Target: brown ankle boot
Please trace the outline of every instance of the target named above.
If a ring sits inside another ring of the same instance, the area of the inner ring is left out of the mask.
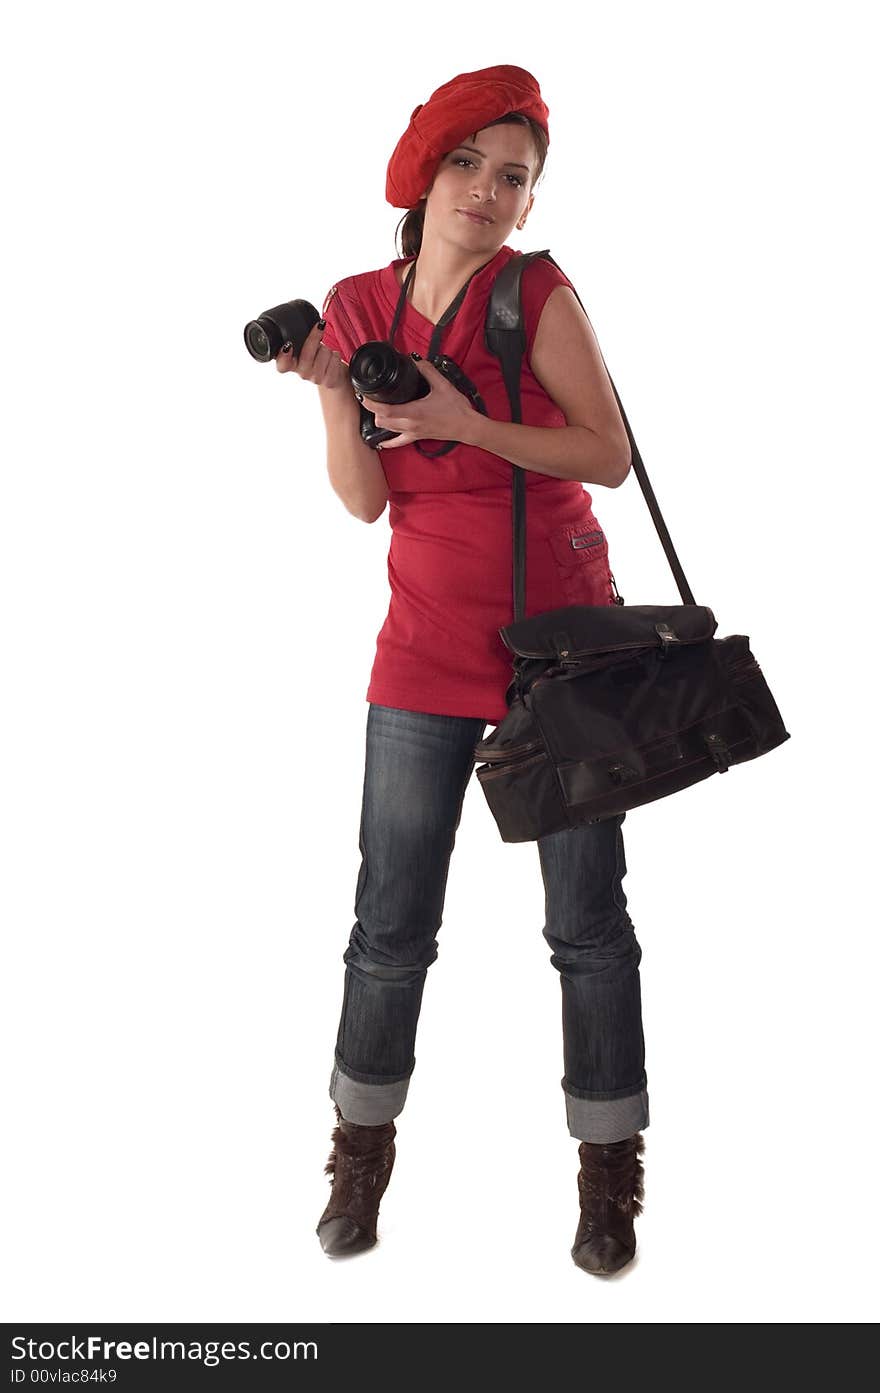
[[[607,1144],[581,1142],[579,1148],[581,1167],[578,1177],[578,1185],[581,1213],[576,1235],[571,1252],[576,1265],[595,1275],[608,1275],[621,1269],[633,1258],[636,1248],[634,1218],[643,1211],[644,1173],[641,1155],[644,1150],[644,1138],[640,1132],[624,1140]]]
[[[324,1252],[331,1256],[349,1256],[374,1246],[377,1241],[377,1223],[379,1204],[388,1184],[395,1157],[396,1128],[393,1121],[374,1126],[353,1123],[343,1119],[338,1105],[334,1104],[338,1124],[332,1134],[333,1148],[324,1169],[331,1178],[332,1188],[330,1198],[316,1229]]]

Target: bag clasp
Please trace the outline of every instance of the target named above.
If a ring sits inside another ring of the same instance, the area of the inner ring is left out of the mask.
[[[666,657],[672,644],[679,644],[681,640],[669,624],[664,621],[660,621],[655,624],[655,630],[659,636],[661,641],[661,657]]]
[[[717,766],[718,772],[727,772],[732,760],[730,749],[723,737],[717,733],[704,733],[704,740]]]

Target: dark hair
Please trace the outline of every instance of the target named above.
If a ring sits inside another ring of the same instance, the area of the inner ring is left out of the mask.
[[[404,216],[396,231],[400,236],[402,249],[400,255],[405,258],[417,255],[421,247],[426,207],[426,200],[421,200],[415,208],[409,210]],[[532,118],[520,112],[512,112],[490,123],[485,127],[509,123],[523,124],[530,128],[535,144],[537,160],[531,183],[531,190],[533,191],[542,174],[548,149],[548,137],[543,128]],[[476,140],[478,132],[473,132],[473,139]]]

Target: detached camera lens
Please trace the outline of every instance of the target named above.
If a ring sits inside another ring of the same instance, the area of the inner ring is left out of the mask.
[[[320,318],[318,310],[309,302],[303,299],[296,299],[275,306],[265,311],[256,319],[248,322],[244,329],[244,341],[251,356],[262,363],[275,359],[285,344],[290,343],[298,358],[313,326]]]

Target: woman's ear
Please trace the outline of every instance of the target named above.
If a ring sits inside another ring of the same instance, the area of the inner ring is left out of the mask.
[[[522,230],[524,227],[529,213],[530,213],[534,199],[534,195],[531,195],[527,206],[516,225],[518,230]]]

